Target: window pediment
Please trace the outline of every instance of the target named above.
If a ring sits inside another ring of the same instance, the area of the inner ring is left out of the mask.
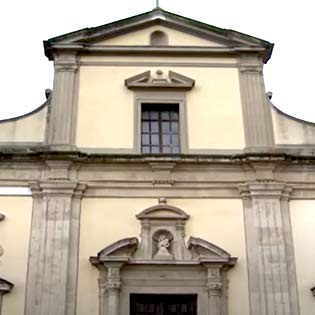
[[[162,88],[173,88],[180,89],[189,90],[193,88],[195,84],[195,80],[180,74],[172,71],[164,72],[162,70],[158,70],[155,72],[147,71],[131,77],[125,80],[125,84],[127,88],[131,89]]]

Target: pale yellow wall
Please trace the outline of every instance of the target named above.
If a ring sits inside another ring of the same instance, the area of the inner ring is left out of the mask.
[[[244,145],[244,135],[238,75],[238,70],[234,68],[215,67],[211,68],[201,67],[144,67],[139,66],[135,67],[129,66],[122,67],[112,66],[89,66],[82,66],[80,70],[80,79],[78,125],[76,143],[79,147],[96,148],[133,149],[134,123],[134,92],[127,89],[124,84],[124,80],[132,76],[149,70],[154,71],[161,69],[165,72],[171,70],[192,78],[196,80],[196,85],[191,91],[187,92],[187,114],[189,149],[242,149]]]
[[[127,62],[127,64],[134,64],[134,66],[138,66],[141,61],[146,63],[155,62],[161,64],[165,64],[184,63],[192,67],[195,63],[196,67],[201,65],[200,64],[223,66],[226,64],[236,66],[238,62],[237,58],[228,57],[202,56],[197,57],[177,56],[168,56],[162,60],[160,56],[114,56],[88,55],[80,56],[80,63],[84,64],[95,65],[101,65],[113,63],[118,66],[125,66]]]
[[[315,236],[315,200],[304,200],[302,201],[291,201],[290,204],[291,218],[293,237],[295,256],[297,278],[299,301],[300,299],[300,315],[309,315],[314,314],[314,298],[309,288],[315,287],[315,248],[314,244]]]
[[[299,145],[304,144],[308,145],[311,144],[315,144],[315,124],[304,122],[301,120],[295,119],[285,115],[277,111],[276,109],[272,108],[272,116],[274,129],[275,139],[276,144],[297,144]]]
[[[223,45],[217,42],[208,40],[187,34],[170,28],[159,26],[153,26],[142,30],[136,31],[123,35],[97,42],[96,44],[101,45],[136,45],[143,46],[150,45],[150,34],[155,31],[162,31],[166,33],[168,37],[169,45],[172,46],[207,46],[222,47]]]
[[[98,314],[98,290],[97,286],[98,270],[89,264],[88,257],[96,255],[103,248],[120,239],[134,236],[139,237],[140,231],[140,225],[135,216],[142,210],[157,203],[157,199],[114,199],[84,198],[82,202],[79,262],[77,315],[89,314],[94,315]],[[203,238],[223,248],[239,259],[237,265],[229,271],[229,315],[249,315],[249,305],[245,237],[242,204],[241,200],[195,199],[168,199],[168,204],[180,207],[192,217],[187,223],[186,231],[187,237],[192,236]]]
[[[46,124],[47,106],[41,110],[31,115],[24,117],[6,121],[0,122],[0,145],[2,141],[3,142],[44,142]]]
[[[24,314],[25,295],[29,244],[32,210],[32,198],[30,197],[0,196],[0,212],[6,216],[6,219],[0,223],[0,244],[4,250],[4,255],[0,257],[0,276],[14,284],[15,286],[10,294],[3,295],[3,306],[2,315],[19,315]]]

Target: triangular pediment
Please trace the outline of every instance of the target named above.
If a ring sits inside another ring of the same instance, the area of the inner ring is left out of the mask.
[[[53,60],[52,52],[58,45],[62,45],[63,50],[68,45],[72,45],[70,49],[75,49],[74,44],[85,45],[78,47],[78,50],[83,51],[89,47],[97,45],[102,46],[150,46],[149,38],[149,34],[154,31],[161,31],[166,33],[169,38],[168,47],[180,46],[185,47],[200,47],[231,48],[235,47],[242,48],[258,49],[264,56],[265,61],[269,59],[273,45],[266,41],[232,30],[219,28],[168,12],[159,8],[152,10],[152,11],[97,27],[87,28],[49,39],[50,40],[44,42],[46,55]]]

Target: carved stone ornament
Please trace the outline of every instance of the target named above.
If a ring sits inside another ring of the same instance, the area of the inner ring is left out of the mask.
[[[185,76],[172,71],[170,71],[167,73],[161,70],[157,70],[156,72],[149,71],[136,75],[125,80],[125,85],[130,89],[142,88],[140,89],[149,88],[172,88],[189,90],[193,88],[195,84],[195,80]]]
[[[15,284],[13,284],[8,281],[4,279],[0,278],[0,293],[1,295],[7,293],[11,292],[12,288],[13,290],[14,285]]]

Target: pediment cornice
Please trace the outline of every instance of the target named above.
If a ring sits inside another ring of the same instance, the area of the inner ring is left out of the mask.
[[[269,59],[272,51],[273,45],[267,41],[245,34],[228,29],[223,29],[168,12],[158,8],[151,11],[135,16],[97,27],[87,28],[52,38],[47,41],[44,41],[45,53],[49,59],[54,59],[53,55],[53,51],[62,47],[73,47],[77,45],[82,46],[81,51],[88,47],[90,48],[97,42],[125,34],[156,25],[168,27],[197,37],[216,42],[223,45],[227,48],[240,48],[261,51],[265,62]]]

